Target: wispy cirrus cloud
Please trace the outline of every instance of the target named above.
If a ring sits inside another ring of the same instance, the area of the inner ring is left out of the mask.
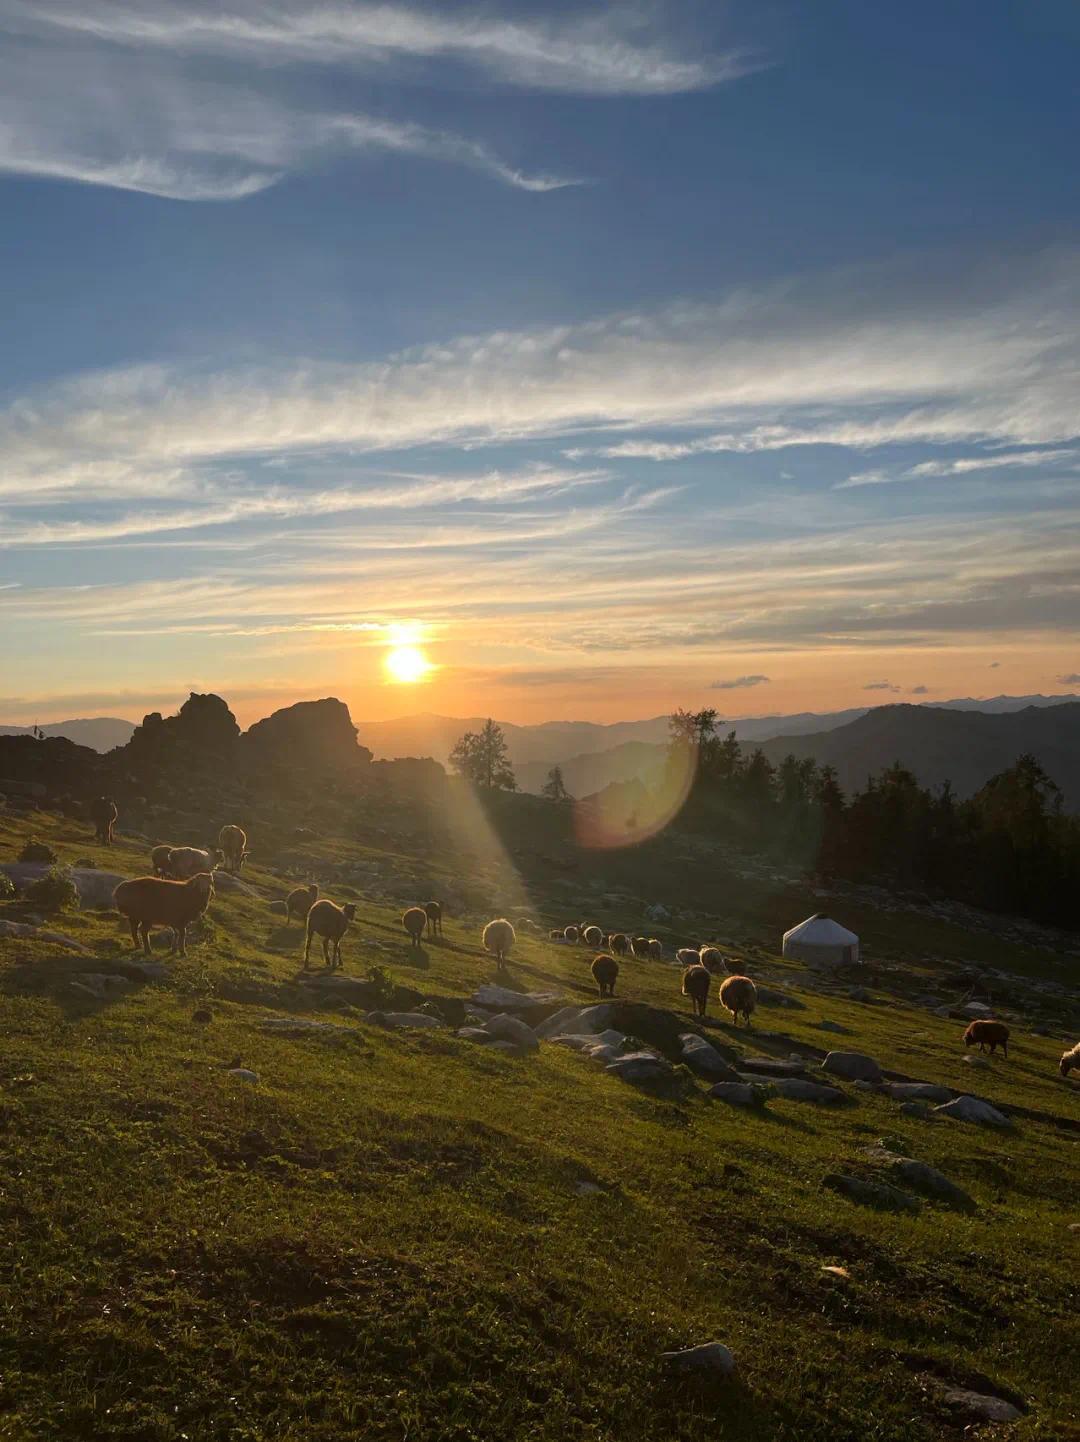
[[[857,473],[836,484],[835,489],[842,490],[871,485],[895,484],[904,481],[958,477],[1005,469],[1059,468],[1065,463],[1076,463],[1080,456],[1080,450],[1068,447],[1064,448],[985,453],[968,457],[935,459],[893,470],[879,468]]]
[[[467,66],[499,84],[588,95],[662,95],[705,88],[743,75],[765,64],[764,57],[743,46],[703,49],[699,35],[677,37],[662,7],[612,6],[547,15],[504,17],[490,6],[454,12],[444,7],[333,0],[157,0],[96,0],[92,7],[56,2],[44,7],[35,0],[0,0],[0,22],[30,33],[86,38],[142,49],[154,48],[180,55],[210,55],[276,65],[313,62],[339,66],[384,68],[393,63],[453,62]]]

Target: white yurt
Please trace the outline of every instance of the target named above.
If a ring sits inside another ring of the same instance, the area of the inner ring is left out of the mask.
[[[858,936],[824,914],[815,914],[785,933],[783,939],[782,954],[812,966],[835,967],[860,962],[860,949]]]

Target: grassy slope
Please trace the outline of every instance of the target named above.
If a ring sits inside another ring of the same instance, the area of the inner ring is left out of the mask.
[[[1009,1434],[1022,1439],[1080,1437],[1070,1369],[1077,1352],[1075,1268],[1067,1262],[1078,1180],[1076,1135],[1030,1121],[1005,1138],[958,1124],[917,1122],[874,1094],[835,1111],[774,1099],[763,1117],[709,1102],[701,1084],[676,1097],[646,1096],[556,1046],[524,1061],[481,1052],[447,1033],[385,1033],[340,1012],[355,1036],[294,1040],[260,1033],[260,1018],[297,1008],[298,929],[287,934],[260,899],[218,893],[210,933],[168,979],[101,1006],[71,991],[65,974],[87,963],[44,943],[0,940],[1,1243],[0,1437],[255,1438],[698,1438],[910,1441],[955,1435],[924,1380],[935,1369],[961,1380],[983,1374],[1027,1397],[1033,1409]],[[912,1075],[1076,1118],[1076,1097],[1055,1078],[1057,1041],[1020,1034],[1011,1059],[974,1074],[960,1059],[957,1024],[908,1008],[867,1007],[799,988],[805,974],[751,949],[747,966],[785,977],[806,1010],[761,1012],[752,1048],[787,1053],[786,1039],[829,1045],[816,1023],[826,1017],[852,1029],[842,1042]],[[965,1185],[981,1206],[973,1218],[928,1203],[917,1218],[866,1211],[820,1189],[824,1172],[857,1166],[859,1148],[886,1135]],[[344,944],[348,972],[389,965],[396,978],[433,995],[464,994],[493,970],[477,949],[475,922],[448,921],[446,940],[411,958],[393,907],[361,901],[361,919]],[[1030,970],[1035,954],[902,915],[857,919],[865,938],[887,937],[894,956],[975,954]],[[142,869],[144,846],[97,850],[78,823],[35,817],[33,824],[0,817],[0,856],[10,858],[33,828],[69,861],[85,855],[128,875]],[[723,1339],[738,1356],[740,1384],[705,1390],[668,1379],[656,1362],[661,1349]],[[523,939],[515,980],[587,997],[584,953]],[[471,865],[497,893],[516,886],[492,843],[463,858],[400,856],[389,865],[431,884]],[[719,881],[708,910],[731,906],[735,934],[765,934],[785,898]],[[574,883],[658,884],[658,850],[582,860]],[[674,968],[628,961],[619,993],[670,1007],[680,1005]],[[59,926],[107,958],[124,954],[114,917],[67,915]],[[561,890],[543,876],[545,840],[532,829],[515,858],[534,906]],[[385,851],[340,840],[326,854],[386,865]],[[693,883],[671,842],[663,894]],[[242,1084],[220,1068],[235,1058],[259,1072],[259,1085]],[[215,1017],[207,1029],[192,1023],[195,1000],[210,997]],[[244,878],[273,895],[282,884],[254,865]]]

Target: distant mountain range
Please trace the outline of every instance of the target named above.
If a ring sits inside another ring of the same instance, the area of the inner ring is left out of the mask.
[[[48,737],[64,737],[75,743],[103,753],[127,743],[136,727],[134,723],[118,718],[85,718],[45,724],[38,728]],[[33,726],[0,724],[0,735],[30,735],[34,730]]]

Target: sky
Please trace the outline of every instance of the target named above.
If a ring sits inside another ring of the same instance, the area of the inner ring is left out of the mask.
[[[608,721],[709,705],[728,717],[905,701],[1080,690],[1080,217],[1075,70],[1080,12],[1073,0],[911,0],[903,6],[758,0],[463,5],[297,0],[0,0],[0,523],[0,721],[171,711],[192,689],[223,693],[243,724],[295,700],[337,694],[360,720],[414,713]]]

